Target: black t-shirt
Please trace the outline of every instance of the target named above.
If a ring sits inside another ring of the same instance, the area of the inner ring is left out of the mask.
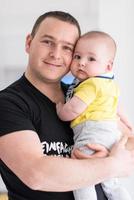
[[[23,76],[20,79],[2,91],[0,93],[0,136],[16,131],[27,130],[31,130],[35,131],[38,135],[42,144],[44,154],[68,157],[69,158],[73,143],[73,133],[69,126],[69,122],[62,122],[58,117],[56,113],[56,105],[49,99],[39,91]],[[26,186],[0,159],[0,172],[4,182],[8,190],[9,200],[67,200],[74,200],[73,193],[71,192],[51,192],[35,191]],[[96,187],[98,198],[98,200],[107,200],[99,184]],[[62,84],[63,91],[67,90],[66,89],[66,85]]]

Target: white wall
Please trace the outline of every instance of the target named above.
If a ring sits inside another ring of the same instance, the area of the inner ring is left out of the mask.
[[[121,100],[130,119],[133,123],[134,125],[134,109],[133,105],[134,99],[133,89],[134,79],[133,77],[134,71],[133,57],[134,49],[134,1],[132,0],[110,0],[112,1],[104,0],[100,0],[99,13],[99,28],[102,30],[107,32],[113,36],[117,43],[117,53],[115,67],[115,76],[118,80],[121,90]],[[134,200],[134,175],[130,177],[123,179],[123,184],[127,187],[133,198]]]

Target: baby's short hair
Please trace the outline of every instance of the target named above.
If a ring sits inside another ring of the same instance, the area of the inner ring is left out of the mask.
[[[89,38],[94,37],[98,38],[101,37],[105,39],[106,39],[106,40],[112,48],[114,53],[114,54],[113,58],[115,56],[117,47],[115,40],[112,38],[112,36],[105,32],[101,31],[94,30],[92,31],[87,32],[80,37],[82,38]]]

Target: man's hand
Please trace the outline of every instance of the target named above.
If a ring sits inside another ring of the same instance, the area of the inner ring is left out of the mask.
[[[105,157],[109,154],[108,150],[103,146],[99,144],[89,144],[85,145],[85,147],[81,147],[80,149],[74,149],[72,152],[72,153],[71,157],[77,159],[82,159],[91,158],[95,158],[99,157],[97,158]],[[91,155],[88,155],[84,153],[83,154],[83,150],[86,148],[87,149],[93,150],[95,152]]]
[[[118,122],[118,126],[119,130],[124,134],[122,135],[127,135],[129,137],[134,136],[134,127],[132,125],[129,127],[124,124],[120,119]]]
[[[111,157],[114,162],[114,168],[115,168],[117,173],[116,174],[115,176],[121,177],[122,176],[126,176],[130,175],[130,173],[134,172],[134,137],[133,139],[131,138],[127,139],[129,138],[127,136],[123,136],[119,142],[114,145],[110,152],[109,157]]]
[[[134,150],[134,135],[132,134],[133,135],[129,136],[127,141],[126,145],[125,145],[128,150]]]

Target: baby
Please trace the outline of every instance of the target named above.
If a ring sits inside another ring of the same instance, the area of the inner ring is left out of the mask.
[[[86,144],[93,143],[102,145],[109,150],[111,149],[112,145],[118,141],[121,137],[121,133],[118,129],[117,125],[117,121],[120,119],[130,130],[131,126],[125,116],[121,112],[119,108],[118,110],[119,89],[114,79],[113,68],[113,62],[115,57],[116,51],[116,44],[112,37],[106,33],[98,31],[92,31],[83,35],[77,42],[73,58],[71,65],[71,70],[72,74],[76,77],[73,83],[70,87],[67,93],[67,100],[68,100],[65,104],[57,103],[57,113],[60,119],[66,121],[71,121],[71,126],[74,132],[74,148],[84,147]],[[102,183],[101,184],[106,196],[110,200],[132,200],[128,193],[125,189],[121,187],[117,179],[111,179],[113,180],[108,180]],[[94,186],[89,186],[91,187],[84,188],[74,191],[75,200],[97,200],[97,197]],[[86,153],[90,155],[94,153],[93,151],[85,148],[82,149]]]

